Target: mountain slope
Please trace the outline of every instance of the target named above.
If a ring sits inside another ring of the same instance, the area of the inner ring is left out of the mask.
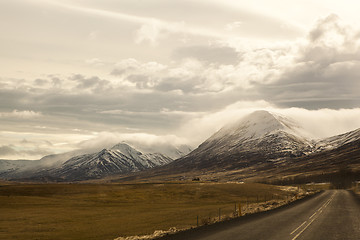
[[[360,139],[355,139],[355,140],[333,148],[329,148],[322,151],[315,152],[312,154],[306,156],[290,159],[288,164],[276,169],[269,169],[260,173],[255,179],[266,179],[273,183],[290,184],[295,184],[313,182],[331,182],[338,173],[344,170],[349,174],[358,174],[357,181],[360,174]]]
[[[72,158],[67,161],[58,168],[53,169],[48,172],[50,176],[69,181],[75,181],[91,179],[96,179],[117,174],[121,174],[140,171],[169,163],[174,160],[159,153],[148,153],[144,154],[125,143],[121,143],[114,146],[110,149],[104,149],[97,153],[81,155]]]
[[[196,149],[189,154],[167,165],[139,174],[134,174],[122,180],[132,179],[151,178],[159,180],[163,179],[184,179],[197,176],[205,180],[259,180],[263,181],[305,174],[321,174],[325,172],[333,172],[344,166],[349,166],[360,171],[360,129],[319,141],[309,140],[308,134],[294,121],[282,116],[264,111],[257,111],[234,123],[225,126],[204,142]]]
[[[125,143],[130,145],[139,151],[143,153],[160,153],[175,160],[184,156],[191,152],[192,150],[189,146],[184,144],[178,145],[174,144],[170,142],[160,142],[158,143],[154,142],[150,144],[143,143],[134,141],[127,141],[123,143]]]
[[[277,115],[264,111],[257,111],[236,122],[225,126],[208,139],[192,152],[186,156],[173,163],[170,165],[183,170],[190,169],[210,169],[212,170],[221,168],[230,169],[234,169],[246,167],[264,162],[275,162],[280,161],[288,157],[295,157],[310,153],[313,149],[313,143],[304,136],[303,131],[296,123],[282,116]]]
[[[0,160],[0,177],[5,175],[19,171],[21,169],[28,168],[34,165],[34,161],[24,160]]]
[[[173,161],[174,158],[180,157],[190,152],[190,148],[187,145],[175,146],[169,143],[156,145],[148,145],[141,147],[145,150],[138,150],[126,143],[122,142],[113,146],[114,147],[104,149],[100,151],[93,152],[89,149],[79,150],[65,153],[46,156],[39,160],[0,160],[0,178],[7,179],[29,181],[64,181],[83,180],[95,178],[100,178],[115,174],[121,174],[131,172],[141,171],[150,168],[163,165]]]
[[[87,150],[75,150],[69,152],[49,155],[45,156],[39,160],[0,160],[0,177],[4,179],[21,178],[27,178],[32,176],[42,171],[44,171],[61,166],[64,162],[73,157],[84,153]]]
[[[357,130],[352,131],[342,134],[327,138],[321,140],[316,143],[316,145],[317,151],[328,150],[337,148],[360,139],[360,129],[355,129]]]

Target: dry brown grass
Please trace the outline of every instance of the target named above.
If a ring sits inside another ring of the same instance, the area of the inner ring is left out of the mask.
[[[261,201],[266,197],[284,198],[287,193],[274,186],[260,184],[212,183],[149,183],[147,184],[26,184],[0,185],[0,239],[42,240],[46,239],[57,240],[75,239],[79,240],[84,239],[112,239],[121,236],[148,234],[161,229],[166,230],[172,227],[187,228],[196,225],[197,214],[199,217],[199,223],[205,223],[207,218],[217,218],[219,207],[223,213],[230,214],[234,209],[235,203],[241,203]]]

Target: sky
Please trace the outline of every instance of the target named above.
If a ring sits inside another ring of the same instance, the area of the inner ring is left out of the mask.
[[[291,1],[275,0],[234,1],[230,0],[171,0],[0,0],[0,159],[38,159],[45,155],[70,151],[75,149],[101,147],[120,141],[136,141],[142,144],[164,143],[185,144],[195,147],[227,123],[259,109],[263,109],[286,115],[297,121],[316,138],[323,138],[360,128],[360,29],[359,2],[355,1],[320,0],[316,1],[298,0]]]

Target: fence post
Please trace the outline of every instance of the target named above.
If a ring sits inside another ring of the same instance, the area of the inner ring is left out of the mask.
[[[219,223],[221,219],[221,208],[219,208]]]
[[[239,216],[241,217],[242,216],[241,207],[241,203],[239,203],[239,208],[238,206],[239,212]]]
[[[199,216],[197,214],[197,228],[199,225]]]

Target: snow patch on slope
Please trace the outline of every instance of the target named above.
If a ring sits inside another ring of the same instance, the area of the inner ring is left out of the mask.
[[[316,143],[317,151],[327,150],[334,149],[336,148],[352,142],[360,139],[360,129],[358,129],[353,131],[352,131],[339,135],[328,138],[321,140]]]

